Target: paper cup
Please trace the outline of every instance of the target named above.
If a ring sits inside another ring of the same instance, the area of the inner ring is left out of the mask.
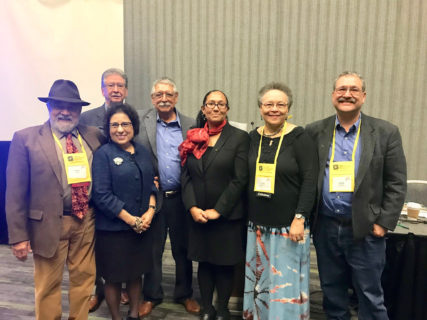
[[[413,202],[408,202],[407,205],[407,213],[408,217],[414,219],[418,219],[419,214],[421,209],[421,204]]]

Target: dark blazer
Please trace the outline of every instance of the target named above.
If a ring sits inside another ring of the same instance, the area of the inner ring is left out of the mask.
[[[11,143],[8,161],[7,172],[6,211],[9,236],[9,243],[13,244],[24,241],[30,240],[33,252],[46,258],[53,256],[59,244],[63,212],[63,193],[60,164],[50,126],[49,121],[43,125],[27,128],[16,132]],[[87,127],[79,124],[78,130],[93,152],[105,141],[98,129]]]
[[[117,217],[121,210],[124,209],[134,216],[141,216],[148,208],[150,195],[158,193],[154,183],[154,171],[149,152],[142,145],[135,143],[135,153],[132,155],[122,149],[111,141],[110,143],[104,145],[97,150],[94,155],[92,168],[93,176],[93,184],[92,199],[95,205],[96,213],[96,229],[110,231],[129,230],[130,228],[126,223]]]
[[[106,108],[104,103],[102,106],[86,111],[81,114],[79,123],[88,126],[94,126],[101,130],[103,132],[104,119],[106,112]]]
[[[404,202],[406,191],[406,161],[403,149],[401,137],[398,128],[389,122],[362,114],[360,138],[361,144],[361,153],[359,166],[355,181],[355,187],[352,204],[352,220],[354,239],[362,239],[371,232],[374,222],[389,230],[394,230]],[[306,129],[318,146],[319,162],[319,169],[317,203],[313,228],[315,228],[319,205],[322,200],[322,185],[334,129],[336,117],[335,115],[325,119],[309,124]]]
[[[189,154],[186,163],[183,168],[181,177],[182,191],[182,195],[185,207],[188,211],[193,205],[203,209],[209,209],[214,208],[224,217],[230,220],[241,219],[246,213],[243,194],[246,188],[248,180],[248,162],[249,138],[248,134],[244,131],[231,126],[227,123],[224,127],[220,136],[217,142],[211,151],[206,161],[205,168],[203,166],[203,158],[197,159],[193,154]]]
[[[148,149],[151,154],[156,176],[159,176],[158,169],[158,165],[157,148],[156,141],[157,133],[156,135],[157,125],[157,111],[155,108],[151,108],[147,110],[138,110],[139,117],[141,122],[139,135],[135,137],[135,141],[141,144]],[[196,124],[194,120],[182,114],[175,109],[179,117],[181,125],[183,139],[185,139],[187,131]],[[160,210],[163,202],[162,193],[160,192],[157,198],[157,210]]]

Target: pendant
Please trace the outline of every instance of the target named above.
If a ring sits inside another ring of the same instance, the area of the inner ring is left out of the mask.
[[[269,143],[270,148],[271,147],[273,143],[273,139],[271,139]]]

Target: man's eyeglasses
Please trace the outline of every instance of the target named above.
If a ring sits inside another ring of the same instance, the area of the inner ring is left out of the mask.
[[[123,83],[106,83],[105,86],[106,87],[109,89],[114,89],[117,85],[117,88],[121,89],[125,88],[125,84]]]
[[[287,103],[263,103],[264,108],[268,110],[273,109],[274,105],[275,106],[280,110],[284,110],[288,105]]]
[[[336,88],[335,91],[338,95],[344,95],[349,91],[352,96],[358,95],[363,91],[360,88],[356,87],[338,87],[340,88]]]
[[[155,99],[162,99],[164,95],[165,95],[167,99],[171,99],[175,97],[176,93],[174,92],[169,92],[165,91],[167,92],[156,92],[152,94],[152,97]]]
[[[213,102],[209,102],[204,105],[210,109],[214,109],[216,105],[219,109],[223,109],[227,108],[227,104],[223,102],[219,102],[217,103]]]
[[[123,129],[128,129],[132,127],[132,123],[130,122],[124,122],[120,123],[114,122],[109,124],[110,126],[110,128],[117,129],[119,128],[120,125]]]

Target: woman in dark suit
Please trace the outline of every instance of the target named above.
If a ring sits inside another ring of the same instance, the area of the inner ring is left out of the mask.
[[[205,95],[201,109],[207,121],[203,127],[189,130],[187,134],[187,139],[181,144],[180,151],[183,165],[182,176],[182,190],[184,205],[191,215],[189,238],[189,258],[199,262],[198,278],[203,308],[201,318],[205,320],[216,319],[229,319],[228,301],[231,295],[234,272],[234,266],[244,258],[244,247],[245,209],[244,202],[242,198],[246,187],[248,175],[247,164],[247,156],[249,144],[248,133],[229,125],[227,121],[227,113],[229,109],[228,100],[225,94],[218,90],[212,90]],[[217,311],[212,304],[213,294],[215,287],[217,291]]]
[[[119,307],[120,303],[121,283],[125,281],[130,300],[130,309],[127,319],[138,319],[138,307],[141,290],[141,278],[142,274],[151,270],[152,266],[152,255],[151,251],[152,239],[150,225],[154,215],[156,201],[155,197],[157,190],[154,184],[154,171],[150,155],[146,149],[132,140],[139,131],[139,120],[136,111],[126,103],[110,107],[106,114],[104,128],[105,133],[109,138],[109,142],[95,152],[93,160],[93,192],[92,197],[96,210],[96,240],[95,251],[98,274],[105,279],[105,297],[113,320],[121,319]]]

